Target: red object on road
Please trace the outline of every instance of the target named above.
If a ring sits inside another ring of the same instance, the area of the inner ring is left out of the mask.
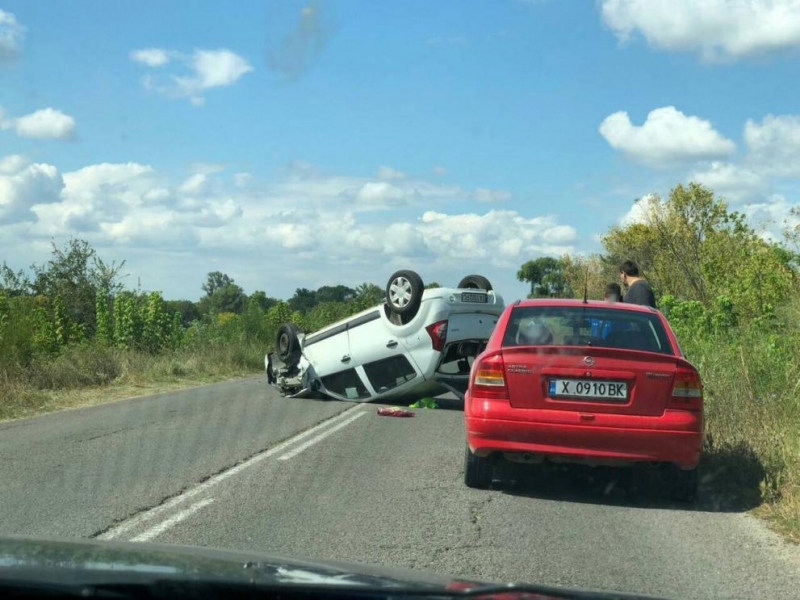
[[[397,407],[382,407],[378,409],[377,414],[380,416],[407,417],[414,417],[414,413],[412,411],[404,409]]]
[[[668,467],[673,499],[691,502],[697,487],[697,470],[703,443],[703,386],[697,369],[685,359],[666,318],[654,308],[624,304],[589,301],[543,299],[521,301],[505,309],[484,352],[474,361],[465,402],[466,439],[465,482],[470,487],[487,488],[493,479],[496,460],[574,462],[598,465],[648,464],[659,463]]]

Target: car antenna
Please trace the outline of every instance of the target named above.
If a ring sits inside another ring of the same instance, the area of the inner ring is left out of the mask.
[[[587,265],[586,269],[584,285],[583,304],[588,304],[588,282],[589,266]]]

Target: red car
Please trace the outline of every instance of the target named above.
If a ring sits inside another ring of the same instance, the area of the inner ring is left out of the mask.
[[[684,358],[666,318],[656,309],[621,303],[552,299],[518,301],[504,309],[485,350],[474,361],[464,405],[467,443],[465,462],[465,482],[468,487],[487,488],[492,482],[495,461],[503,459],[521,463],[572,462],[594,465],[625,466],[656,463],[666,467],[671,496],[678,501],[693,502],[697,488],[697,470],[703,443],[703,386],[698,370]]]

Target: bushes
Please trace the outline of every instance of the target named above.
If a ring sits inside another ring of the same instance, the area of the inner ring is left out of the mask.
[[[721,310],[704,311],[695,303],[670,300],[666,304],[670,321],[689,360],[700,369],[705,386],[706,448],[707,459],[718,463],[721,456],[730,467],[720,476],[728,480],[714,482],[721,488],[737,488],[743,481],[757,484],[757,500],[765,502],[765,509],[781,516],[774,522],[782,529],[800,538],[800,523],[791,520],[800,504],[800,363],[800,302],[795,301],[768,319],[758,319],[736,326],[728,319],[728,305],[721,301]]]

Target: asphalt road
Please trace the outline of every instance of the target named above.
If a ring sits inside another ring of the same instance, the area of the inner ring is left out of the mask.
[[[414,418],[380,417],[376,406],[280,398],[259,378],[0,424],[0,533],[89,537],[197,545],[381,564],[496,581],[514,581],[638,592],[677,598],[800,598],[800,549],[782,542],[759,522],[705,490],[694,508],[673,505],[660,499],[658,479],[614,471],[515,469],[506,474],[518,482],[485,492],[463,487],[463,413],[445,402],[440,410],[419,410]]]

